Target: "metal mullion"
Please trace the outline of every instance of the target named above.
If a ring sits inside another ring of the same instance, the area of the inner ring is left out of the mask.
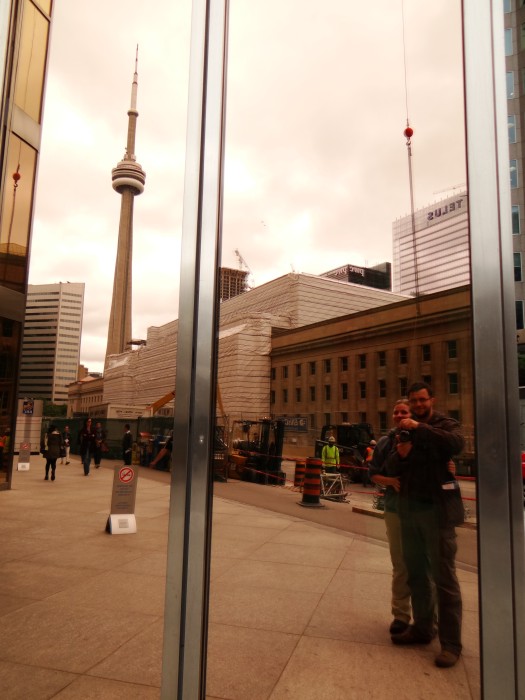
[[[193,0],[184,210],[182,244],[174,434],[174,451],[170,507],[162,684],[161,695],[163,699],[205,698],[205,687],[211,498],[211,459],[214,433],[213,428],[216,363],[217,309],[216,279],[217,275],[222,191],[223,111],[228,0]]]

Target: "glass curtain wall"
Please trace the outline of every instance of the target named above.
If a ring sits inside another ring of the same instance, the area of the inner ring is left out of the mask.
[[[0,383],[0,441],[3,445],[0,469],[0,488],[8,488],[11,479],[17,406],[17,383],[27,282],[34,192],[41,128],[42,108],[51,14],[51,1],[14,0],[3,4],[0,33],[2,58],[3,92],[0,107],[1,125],[0,159],[0,325],[1,340]]]
[[[501,273],[512,279],[511,220],[493,220],[491,232],[479,216],[488,200],[497,219],[498,198],[508,199],[508,189],[496,180],[509,162],[499,134],[507,141],[507,116],[488,107],[497,100],[489,88],[478,120],[473,92],[482,65],[503,99],[505,66],[493,62],[492,32],[496,32],[495,55],[505,56],[501,8],[491,16],[491,3],[451,2],[435,8],[411,6],[398,18],[398,34],[393,33],[389,2],[354,14],[352,5],[332,2],[322,7],[264,4],[232,7],[229,21],[227,126],[224,150],[224,202],[216,200],[217,184],[206,180],[205,166],[200,175],[213,192],[202,208],[222,232],[221,266],[240,264],[251,278],[241,325],[242,302],[234,299],[221,302],[218,350],[219,415],[228,418],[231,444],[240,448],[232,477],[243,479],[243,468],[264,493],[266,507],[276,510],[270,485],[290,479],[296,463],[312,454],[317,437],[338,436],[338,424],[357,423],[375,437],[388,431],[393,402],[417,380],[435,387],[435,410],[460,423],[464,439],[450,467],[461,482],[467,527],[458,527],[456,565],[463,605],[462,683],[469,697],[492,696],[518,697],[520,635],[512,631],[522,617],[523,553],[523,526],[517,452],[508,431],[514,419],[512,382],[518,384],[511,367],[516,359],[504,345],[514,330],[514,300],[497,288]],[[227,619],[210,618],[215,626],[207,661],[213,670],[228,658],[228,678],[251,696],[265,660],[288,636],[304,635],[298,647],[311,653],[282,652],[274,665],[276,694],[287,692],[282,677],[308,673],[302,697],[320,697],[327,685],[321,669],[306,672],[304,664],[324,655],[321,649],[328,638],[351,659],[365,643],[368,656],[377,653],[377,664],[388,664],[389,595],[380,595],[370,581],[390,580],[388,560],[377,569],[375,541],[379,536],[371,518],[348,543],[348,565],[336,565],[333,579],[321,587],[301,630],[278,615],[258,618],[256,602],[245,597],[247,580],[273,608],[297,592],[296,582],[290,582],[290,561],[268,547],[255,547],[248,560],[213,578],[212,599],[243,601]],[[420,238],[415,213],[425,206],[443,223],[457,194],[470,199],[469,236],[473,257],[471,284],[421,294]],[[339,281],[333,290],[330,273],[345,266],[365,270],[389,259],[392,220],[407,213],[413,219],[412,244],[415,289],[409,297],[381,296],[376,289]],[[472,193],[467,186],[463,105],[462,9],[465,17],[469,120],[469,164]],[[188,471],[172,483],[186,487],[185,512],[176,516],[196,545],[203,528],[192,522],[191,478]],[[490,328],[481,281],[489,267],[495,345],[483,352],[481,327]],[[193,412],[175,419],[176,436],[187,437],[190,414],[202,420],[205,409],[198,400]],[[486,384],[487,369],[497,366],[499,385],[509,390],[500,403]],[[272,443],[258,429],[263,417],[285,429]],[[220,102],[221,74],[211,84],[196,80],[197,89]],[[347,488],[368,497],[357,467],[347,474]],[[211,142],[208,159],[223,151],[216,131],[204,134],[200,147]],[[216,50],[224,28],[216,15],[206,27]],[[370,692],[365,667],[351,674],[354,686]],[[486,408],[489,397],[499,406],[497,430],[492,430]],[[498,621],[489,608],[494,589],[506,603],[497,609],[506,619]],[[506,465],[495,491],[495,447]],[[195,327],[180,329],[179,346],[195,341]],[[208,677],[207,695],[220,695],[216,673]],[[190,545],[185,551],[188,579],[196,573]],[[478,159],[482,142],[493,146],[493,160]],[[178,370],[197,367],[188,353],[178,358]],[[472,360],[471,291],[474,297],[475,353]],[[389,150],[393,136],[400,138],[400,154]],[[206,613],[190,629],[206,630]],[[201,289],[209,286],[194,258]],[[232,364],[233,345],[246,356]],[[482,252],[487,243],[493,252],[489,266]],[[191,639],[197,645],[207,638],[205,631]],[[252,346],[266,337],[265,353]],[[474,428],[474,398],[481,434]],[[199,524],[207,509],[201,496]],[[247,660],[245,645],[258,649]],[[234,423],[242,432],[234,443]],[[215,367],[200,386],[206,389]],[[194,320],[201,301],[195,296]],[[208,228],[200,241],[210,243]],[[484,622],[480,648],[480,612]],[[245,522],[243,532],[258,526]],[[365,613],[373,606],[373,622]],[[480,655],[485,662],[481,681]]]

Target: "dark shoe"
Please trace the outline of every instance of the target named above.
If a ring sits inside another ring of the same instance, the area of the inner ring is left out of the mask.
[[[49,480],[49,478],[47,474],[44,478],[44,480]]]
[[[440,654],[436,656],[435,661],[435,665],[441,668],[449,668],[454,666],[458,662],[459,658],[459,654],[456,654],[448,650],[442,650]]]
[[[100,465],[95,465],[95,468],[98,469],[99,469]]]
[[[51,478],[52,481],[56,480],[55,479],[55,475],[52,475]]]
[[[70,462],[68,461],[66,461],[66,465],[70,464]]]
[[[405,632],[391,636],[391,640],[394,644],[403,645],[420,644],[425,645],[430,643],[433,639],[433,635],[423,634],[416,629],[413,625],[409,625]]]
[[[398,619],[394,619],[390,626],[389,631],[391,635],[396,635],[400,634],[404,632],[409,628],[409,624],[405,622]]]

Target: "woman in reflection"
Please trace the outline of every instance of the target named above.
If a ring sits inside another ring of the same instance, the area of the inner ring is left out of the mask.
[[[397,428],[401,420],[405,418],[410,418],[411,413],[407,398],[396,401],[393,410],[393,422],[396,427],[378,441],[371,461],[369,465],[369,477],[373,484],[385,487],[384,508],[384,516],[393,571],[392,578],[392,613],[394,618],[389,629],[391,635],[399,634],[408,628],[411,617],[411,611],[410,590],[408,584],[408,575],[403,557],[400,521],[397,509],[398,494],[400,487],[400,480],[398,476],[387,475],[384,468],[387,457],[395,449]]]
[[[55,481],[55,475],[57,459],[59,458],[63,442],[62,437],[56,426],[51,425],[48,432],[44,437],[44,443],[42,453],[46,460],[44,480],[49,480],[49,472],[51,469],[51,481]]]

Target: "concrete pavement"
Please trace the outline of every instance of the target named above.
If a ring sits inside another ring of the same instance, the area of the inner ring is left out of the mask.
[[[279,513],[214,496],[207,695],[209,699],[252,700],[380,698],[439,698],[468,699],[480,697],[479,674],[477,575],[474,571],[458,570],[464,598],[464,654],[456,667],[444,671],[435,667],[432,660],[440,648],[435,640],[429,647],[402,648],[393,646],[389,637],[391,568],[386,544],[303,519],[304,510],[298,506],[296,515]],[[0,493],[0,697],[10,700],[156,699],[160,697],[161,661],[169,486],[148,470],[140,469],[136,512],[138,531],[135,535],[107,535],[104,529],[109,510],[113,472],[105,466],[85,477],[77,457],[67,466],[58,466],[56,482],[45,482],[42,457],[31,458],[31,471],[14,473],[12,491]]]

